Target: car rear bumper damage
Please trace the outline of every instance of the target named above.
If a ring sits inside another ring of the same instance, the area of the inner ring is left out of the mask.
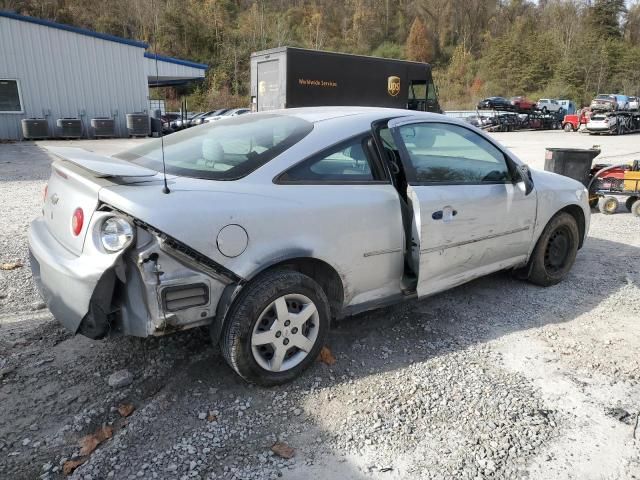
[[[79,256],[70,252],[51,235],[42,219],[36,219],[31,225],[29,232],[29,245],[33,277],[44,300],[53,314],[69,331],[93,338],[101,338],[109,334],[118,333],[143,337],[168,333],[208,324],[215,318],[217,304],[225,288],[237,282],[238,278],[230,278],[200,263],[198,258],[193,258],[188,250],[176,248],[176,242],[169,237],[152,233],[137,224],[135,240],[132,245],[118,254],[107,254],[94,247],[91,236],[87,236],[83,253]],[[94,217],[114,214],[110,212],[95,212]]]

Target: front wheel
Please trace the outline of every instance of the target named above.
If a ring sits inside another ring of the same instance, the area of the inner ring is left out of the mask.
[[[565,212],[561,212],[552,218],[546,226],[537,243],[530,260],[528,281],[544,287],[557,284],[564,279],[574,264],[580,239],[577,223],[573,216]]]
[[[325,342],[329,330],[330,314],[327,298],[320,286],[311,278],[296,271],[283,269],[270,272],[258,277],[243,289],[229,312],[220,340],[221,350],[225,359],[234,370],[247,381],[264,386],[272,386],[287,383],[298,376],[313,363]]]
[[[566,123],[563,128],[565,132],[572,132],[574,131],[573,127],[571,123]]]

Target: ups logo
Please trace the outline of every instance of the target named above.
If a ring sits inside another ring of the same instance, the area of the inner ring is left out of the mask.
[[[400,78],[396,76],[389,76],[388,79],[388,84],[387,88],[388,94],[394,97],[398,95],[400,92],[401,87]]]

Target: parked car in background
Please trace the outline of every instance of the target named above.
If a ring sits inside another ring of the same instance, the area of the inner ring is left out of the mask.
[[[195,115],[190,119],[189,118],[188,125],[189,127],[194,126],[197,124],[196,121],[208,113],[209,112],[202,112]]]
[[[162,114],[160,118],[163,124],[164,129],[165,128],[171,128],[171,123],[180,118],[180,114],[179,113],[171,112],[167,112],[164,114]]]
[[[615,95],[609,94],[599,94],[591,101],[590,108],[594,111],[614,111],[618,109],[618,105],[617,100]]]
[[[617,110],[624,110],[626,111],[630,109],[629,101],[629,97],[627,95],[619,94],[615,94],[614,96],[616,99],[617,106]]]
[[[205,119],[210,117],[217,116],[221,115],[230,110],[228,109],[219,109],[207,112],[206,112],[202,114],[195,119],[193,120],[192,125],[199,125],[203,123],[205,123]]]
[[[537,103],[537,108],[544,113],[549,112],[554,113],[559,111],[562,107],[558,100],[552,99],[540,99]]]
[[[480,128],[488,123],[488,121],[487,117],[477,115],[473,115],[465,118],[463,119],[468,123],[472,125]]]
[[[219,120],[219,119],[228,117],[232,117],[245,114],[250,113],[250,109],[244,108],[237,108],[235,109],[231,109],[219,115],[214,115],[204,118],[204,123],[206,123]]]
[[[536,103],[530,100],[523,96],[517,96],[511,98],[510,103],[516,110],[525,111],[533,110],[536,106]]]
[[[503,97],[496,96],[490,97],[484,99],[479,102],[477,108],[480,109],[508,109],[506,110],[512,109],[512,105],[510,101]]]
[[[387,108],[323,107],[296,109],[231,117],[149,141],[111,158],[71,147],[48,147],[60,159],[53,164],[41,216],[32,222],[28,233],[32,275],[51,312],[70,332],[96,338],[119,334],[149,337],[209,325],[212,340],[232,369],[246,380],[268,386],[289,382],[314,363],[326,341],[331,320],[404,300],[428,297],[490,273],[510,269],[537,285],[550,286],[561,282],[569,273],[588,233],[591,213],[586,187],[571,178],[531,169],[491,137],[464,123],[443,115]],[[162,189],[165,168],[169,191]]]
[[[629,110],[635,111],[639,110],[640,105],[639,104],[639,98],[635,96],[629,96]]]
[[[565,99],[561,99],[557,101],[564,110],[565,114],[569,114],[569,115],[577,113],[576,112],[576,105],[573,101]]]
[[[175,131],[190,127],[190,121],[198,114],[190,113],[185,114],[187,115],[182,116],[171,123],[171,125],[172,129],[177,130]]]
[[[603,113],[596,113],[591,116],[588,121],[586,125],[586,129],[591,133],[603,133],[608,132],[615,128],[617,120],[617,116],[609,116]]]

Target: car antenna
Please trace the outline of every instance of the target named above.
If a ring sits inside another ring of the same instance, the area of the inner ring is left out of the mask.
[[[154,7],[154,2],[152,1],[152,9],[155,13],[154,30],[154,59],[155,63],[156,83],[156,88],[158,88],[159,80],[158,60],[157,47],[157,40],[158,42],[157,32],[158,16],[157,11]],[[160,130],[161,150],[161,154],[163,170],[163,181],[164,185],[162,191],[165,194],[169,194],[170,190],[168,187],[166,173],[165,155],[164,148],[164,143],[162,127],[162,119],[161,121]]]

